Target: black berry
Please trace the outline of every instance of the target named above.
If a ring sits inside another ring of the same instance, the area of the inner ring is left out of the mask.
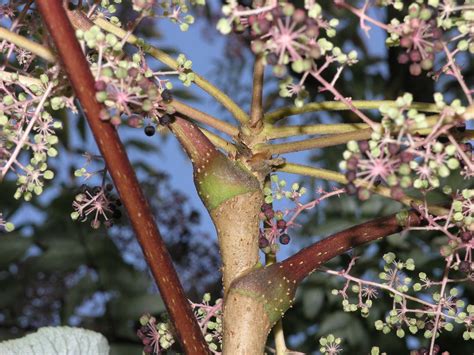
[[[278,220],[277,223],[277,228],[281,229],[285,229],[286,227],[286,221],[284,220]]]
[[[272,209],[272,205],[267,203],[264,203],[261,207],[261,211],[264,212],[267,210],[268,210]]]
[[[173,119],[172,116],[171,116],[167,114],[162,115],[164,116],[159,117],[159,120],[160,124],[165,126],[171,123],[172,123]]]
[[[171,92],[169,90],[165,89],[161,94],[161,96],[164,102],[167,103],[171,102],[173,98]]]
[[[290,242],[290,237],[289,235],[285,233],[285,234],[280,235],[279,240],[281,244],[286,245]]]
[[[259,248],[264,249],[262,248],[266,248],[269,244],[269,241],[264,237],[260,237],[258,242],[259,244]]]
[[[144,131],[147,136],[153,136],[155,134],[156,130],[154,126],[150,125],[149,125],[145,127]]]

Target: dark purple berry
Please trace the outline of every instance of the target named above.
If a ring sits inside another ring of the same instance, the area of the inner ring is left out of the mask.
[[[277,228],[280,229],[285,229],[286,227],[286,221],[284,220],[278,220],[277,223]]]
[[[459,270],[464,273],[469,273],[471,270],[471,263],[468,261],[461,261],[459,265]]]
[[[171,92],[167,89],[165,89],[161,94],[161,96],[164,102],[167,103],[171,102],[173,98]]]
[[[139,70],[136,68],[132,68],[128,69],[128,76],[133,77],[131,78],[136,78],[138,75],[139,74]]]
[[[112,191],[113,189],[113,185],[109,183],[108,185],[107,183],[105,187],[107,191]]]
[[[467,243],[471,241],[473,236],[472,237],[472,232],[468,231],[464,231],[460,233],[460,239],[465,243]]]
[[[269,220],[273,218],[274,216],[274,211],[272,209],[268,209],[264,211],[265,217]]]
[[[272,205],[268,203],[264,203],[261,207],[261,211],[264,212],[267,210],[272,209]]]
[[[359,148],[362,153],[364,153],[369,149],[369,145],[368,141],[364,140],[363,141],[359,141],[358,144]]]
[[[100,80],[99,80],[95,82],[94,86],[97,92],[98,91],[105,91],[107,86],[105,82],[106,81]]]
[[[147,136],[153,136],[155,134],[156,130],[154,126],[150,125],[149,125],[145,127],[144,131]]]
[[[171,116],[167,114],[162,115],[164,116],[159,117],[159,120],[160,124],[166,126],[170,124],[173,120],[172,116]]]
[[[281,244],[286,245],[290,242],[290,237],[289,235],[285,233],[285,234],[280,235],[279,240]]]
[[[346,165],[348,170],[356,170],[358,165],[358,161],[357,157],[353,156],[347,160]]]
[[[430,330],[434,329],[434,324],[431,322],[427,323],[426,322],[425,329]]]
[[[269,241],[264,237],[260,237],[258,242],[259,244],[259,248],[262,249],[268,247],[269,243]]]
[[[270,53],[266,56],[266,60],[269,65],[274,65],[278,63],[278,56],[274,53]]]
[[[434,354],[438,354],[441,350],[441,347],[437,344],[435,344],[433,348],[433,352]]]
[[[408,163],[412,161],[414,157],[414,155],[412,153],[408,152],[403,152],[400,154],[400,158],[403,163]]]
[[[391,143],[389,144],[388,145],[388,150],[391,155],[394,155],[398,153],[400,147],[396,144],[395,143]]]
[[[348,170],[345,175],[347,180],[348,180],[349,183],[353,182],[356,178],[356,172],[352,170]]]

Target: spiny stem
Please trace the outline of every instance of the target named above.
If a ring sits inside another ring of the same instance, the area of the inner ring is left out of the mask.
[[[90,70],[89,65],[76,38],[74,29],[70,23],[60,1],[44,0],[37,0],[36,3],[56,47],[71,84],[83,108],[97,144],[127,212],[142,249],[148,265],[152,272],[177,333],[177,337],[186,353],[208,354],[209,350],[196,319],[188,302],[169,254],[159,232],[150,207],[141,189],[134,170],[129,160],[115,128],[108,122],[104,122],[100,118],[101,105],[96,101],[94,85],[95,81]]]
[[[310,112],[327,111],[339,111],[352,110],[346,103],[339,101],[324,101],[326,102],[313,103],[309,103],[300,107],[284,107],[269,113],[265,114],[264,118],[265,122],[274,123],[286,117]],[[396,106],[396,102],[391,100],[376,100],[372,101],[362,100],[352,100],[351,105],[360,110],[365,110],[378,109],[382,105]],[[426,103],[414,102],[409,107],[425,112],[439,113],[440,109],[433,103]]]
[[[218,130],[231,136],[236,136],[240,131],[234,126],[230,124],[216,118],[206,113],[187,105],[186,104],[175,99],[170,103],[176,110],[178,112],[192,119],[201,123],[206,124]]]
[[[256,146],[256,152],[269,152],[272,154],[280,154],[289,153],[318,148],[322,148],[347,143],[348,141],[355,140],[357,141],[362,140],[369,139],[372,133],[371,129],[367,128],[355,131],[337,134],[293,142],[278,144],[261,144]]]

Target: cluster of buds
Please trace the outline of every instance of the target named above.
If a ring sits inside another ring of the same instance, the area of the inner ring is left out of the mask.
[[[261,211],[259,216],[263,223],[263,227],[260,231],[259,243],[259,247],[265,254],[277,252],[279,247],[276,243],[277,239],[283,245],[290,243],[290,236],[286,233],[287,227],[283,212],[279,210],[275,211],[270,203],[264,203],[261,208]]]
[[[113,184],[105,184],[105,186],[98,186],[92,187],[85,185],[81,186],[80,193],[76,195],[73,204],[74,212],[70,213],[73,220],[79,220],[83,222],[91,218],[91,228],[98,229],[102,223],[108,228],[121,218],[122,214],[120,208],[122,204],[120,199],[116,195],[112,193],[113,188]]]
[[[419,135],[429,127],[430,123],[426,115],[410,108],[413,98],[411,94],[406,94],[396,100],[396,106],[381,106],[380,111],[383,117],[379,130],[374,132],[370,140],[357,142],[353,141],[348,142],[341,168],[346,170],[346,176],[349,182],[347,189],[349,193],[358,193],[359,198],[364,200],[370,197],[370,189],[377,185],[382,183],[389,187],[393,198],[400,199],[404,196],[404,190],[412,187],[425,192],[431,190],[439,188],[442,180],[451,175],[452,171],[465,170],[465,176],[469,177],[472,173],[472,153],[470,144],[458,144],[449,131],[453,129],[457,130],[459,124],[454,117],[463,113],[465,109],[460,104],[459,100],[454,100],[450,106],[444,104],[441,94],[435,94],[435,101],[441,110],[440,117],[433,129],[425,136]]]
[[[435,14],[431,8],[414,3],[409,6],[407,15],[402,23],[395,19],[391,20],[390,32],[390,36],[387,40],[387,44],[391,46],[398,45],[405,49],[405,52],[401,53],[398,58],[399,63],[404,64],[411,62],[409,70],[411,74],[416,76],[421,74],[422,70],[431,70],[434,63],[435,53],[442,50],[443,46],[441,41],[442,31],[437,26]]]
[[[171,324],[169,321],[163,322],[157,322],[156,318],[148,314],[141,316],[140,321],[141,327],[136,331],[144,346],[143,352],[148,355],[155,355],[160,354],[164,350],[169,349],[175,342]]]
[[[217,299],[212,305],[210,293],[205,293],[201,303],[191,303],[195,316],[210,350],[214,354],[221,354],[222,348],[222,336],[223,332],[222,323],[222,299]],[[156,318],[148,314],[144,314],[140,319],[140,323],[141,327],[136,331],[144,346],[144,354],[156,355],[161,353],[165,350],[169,350],[175,343],[175,332],[169,320],[158,322]]]
[[[239,33],[245,33],[251,41],[251,48],[254,53],[263,57],[266,64],[273,66],[273,72],[276,77],[283,79],[280,92],[281,97],[296,97],[296,104],[301,106],[307,94],[304,83],[308,76],[318,76],[331,63],[336,63],[341,66],[354,64],[357,59],[357,54],[354,50],[347,54],[329,40],[336,35],[336,28],[340,21],[336,19],[326,20],[323,16],[321,6],[314,1],[305,1],[305,9],[296,8],[294,4],[284,1],[272,1],[265,6],[259,1],[249,2],[244,4],[229,0],[222,10],[225,17],[219,20],[217,27],[221,33],[227,34],[233,31]],[[287,70],[288,66],[295,72],[301,75],[299,82],[294,83]]]

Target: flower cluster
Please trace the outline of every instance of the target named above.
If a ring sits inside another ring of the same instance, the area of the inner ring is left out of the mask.
[[[166,125],[172,120],[170,114],[174,114],[174,108],[169,104],[172,99],[170,91],[172,85],[170,81],[161,76],[172,74],[177,75],[184,85],[189,86],[194,79],[194,74],[191,70],[192,63],[182,55],[178,56],[178,67],[176,71],[163,73],[159,72],[154,72],[147,66],[143,54],[139,52],[132,55],[131,59],[124,58],[122,54],[123,43],[119,41],[117,37],[112,34],[104,34],[97,25],[86,31],[77,30],[77,37],[84,42],[91,51],[89,58],[93,58],[92,69],[95,74],[96,80],[95,87],[97,91],[96,97],[99,102],[104,104],[105,108],[101,113],[101,118],[109,121],[116,126],[121,124],[123,120],[127,121],[128,125],[132,127],[142,127],[148,119],[153,123]],[[146,124],[145,132],[149,137],[156,132],[153,124]]]
[[[415,264],[413,259],[408,259],[404,262],[397,259],[395,254],[391,252],[383,256],[384,262],[383,271],[379,274],[380,282],[365,280],[350,275],[350,270],[355,264],[355,259],[353,259],[347,269],[340,272],[329,270],[329,274],[340,276],[347,279],[342,290],[334,289],[333,295],[341,295],[343,299],[343,308],[346,312],[361,311],[362,316],[367,317],[372,304],[372,298],[376,298],[379,290],[388,291],[393,300],[393,306],[384,319],[375,321],[375,328],[385,334],[395,331],[396,335],[401,338],[405,337],[407,331],[413,335],[421,331],[426,339],[434,339],[443,331],[451,332],[456,324],[464,324],[465,330],[463,336],[466,341],[473,338],[474,305],[468,305],[462,300],[458,289],[447,287],[447,282],[459,281],[444,275],[441,281],[431,281],[425,273],[419,273],[418,277],[420,281],[414,283],[412,278],[406,274],[415,271]],[[426,290],[432,287],[436,287],[440,290],[435,292],[430,296],[434,302],[428,301],[425,293],[418,295],[411,293]],[[352,302],[349,293],[349,288],[355,295]],[[449,259],[446,264],[448,269],[452,266]]]
[[[144,346],[143,353],[153,355],[160,354],[162,350],[169,349],[175,342],[171,324],[169,321],[161,322],[157,322],[156,318],[148,314],[141,316],[140,321],[141,326],[137,333],[138,337],[140,338]]]
[[[173,22],[179,24],[180,31],[187,31],[190,25],[194,23],[195,19],[189,12],[189,4],[196,6],[205,6],[205,0],[193,0],[189,1],[183,0],[164,1],[150,0],[132,0],[133,10],[134,10],[140,13],[142,17],[149,16],[156,16],[162,18],[167,18]]]
[[[196,318],[210,350],[214,354],[221,354],[222,348],[222,299],[218,299],[211,305],[211,294],[207,293],[203,295],[202,303],[191,303]],[[144,353],[153,355],[160,354],[164,350],[170,349],[175,342],[175,335],[171,324],[168,320],[163,322],[157,322],[155,317],[145,314],[140,319],[141,328],[136,332],[144,345]]]
[[[90,216],[91,218],[91,227],[97,229],[101,226],[102,222],[107,228],[112,226],[114,222],[120,219],[122,215],[120,209],[121,205],[121,201],[116,195],[112,193],[113,185],[107,184],[104,186],[93,186],[81,185],[80,193],[76,195],[73,204],[74,212],[70,213],[73,220],[87,221]]]
[[[430,121],[425,115],[410,107],[413,98],[411,94],[406,94],[396,100],[396,106],[381,105],[382,122],[369,141],[350,141],[344,154],[344,160],[340,165],[342,169],[346,170],[346,177],[349,182],[348,192],[358,193],[359,198],[366,199],[370,196],[369,190],[381,183],[391,188],[391,196],[396,199],[403,198],[405,189],[414,188],[425,192],[441,187],[441,181],[460,169],[464,169],[466,177],[472,176],[472,147],[468,144],[459,144],[453,135],[458,126],[464,123],[458,121],[456,117],[466,110],[460,104],[459,100],[454,100],[450,106],[445,104],[440,94],[435,94],[435,101],[441,110],[439,117],[436,122]]]
[[[222,299],[217,299],[212,305],[211,300],[211,295],[207,293],[203,295],[202,303],[191,303],[194,312],[199,325],[204,335],[204,337],[210,349],[213,354],[220,354],[222,350],[222,337],[223,333],[222,314]]]
[[[229,0],[222,10],[226,17],[221,19],[216,26],[224,34],[228,34],[233,30],[237,32],[246,31],[252,40],[251,48],[254,53],[264,57],[266,64],[272,65],[274,74],[280,78],[284,78],[280,87],[280,95],[284,97],[296,97],[295,103],[300,106],[307,95],[304,84],[309,75],[319,80],[320,74],[332,63],[336,63],[342,66],[354,64],[357,58],[357,54],[354,50],[347,54],[327,39],[335,36],[336,32],[335,28],[340,22],[336,19],[327,20],[323,17],[321,7],[314,1],[309,0],[305,2],[305,9],[297,9],[293,4],[286,2],[269,1],[264,7],[259,0],[247,6],[241,5],[236,0]],[[287,72],[288,65],[296,73],[302,75],[296,84],[293,79]],[[339,72],[333,80],[333,85],[340,74]],[[324,63],[318,65],[317,60]]]
[[[325,355],[336,355],[341,353],[343,349],[342,349],[341,345],[342,339],[338,337],[337,339],[333,334],[329,334],[328,336],[320,338],[319,340],[320,348],[320,352]]]
[[[62,128],[61,122],[55,121],[49,112],[50,109],[55,110],[71,104],[70,100],[53,93],[57,88],[57,81],[52,79],[46,74],[41,74],[39,79],[22,77],[13,73],[9,78],[10,82],[4,82],[0,88],[1,99],[0,106],[0,177],[4,177],[9,171],[13,171],[17,176],[17,189],[14,196],[18,199],[22,197],[27,201],[31,200],[34,195],[40,195],[43,191],[45,181],[54,178],[54,172],[48,168],[48,158],[57,156],[58,152],[55,147],[58,142],[56,131]],[[23,153],[29,151],[29,156]]]
[[[391,20],[390,32],[390,36],[387,40],[387,44],[390,46],[398,45],[405,49],[405,52],[399,55],[398,59],[399,63],[404,64],[411,62],[410,69],[410,73],[415,76],[421,74],[422,70],[428,70],[432,69],[434,63],[435,53],[441,51],[443,47],[441,40],[442,34],[442,30],[437,27],[434,11],[429,7],[413,3],[408,7],[408,14],[401,23],[396,19]]]

